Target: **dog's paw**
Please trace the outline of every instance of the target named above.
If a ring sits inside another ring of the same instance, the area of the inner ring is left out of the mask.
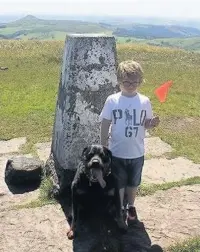
[[[67,236],[69,240],[73,240],[74,238],[74,233],[72,229],[70,228],[68,232],[67,231]]]

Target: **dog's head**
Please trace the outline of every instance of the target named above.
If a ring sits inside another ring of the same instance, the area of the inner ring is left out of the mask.
[[[83,149],[82,156],[82,160],[84,163],[85,173],[88,178],[90,182],[90,183],[99,182],[102,187],[105,187],[105,183],[104,178],[110,174],[111,170],[112,159],[112,155],[111,151],[107,148],[101,145],[91,145]]]

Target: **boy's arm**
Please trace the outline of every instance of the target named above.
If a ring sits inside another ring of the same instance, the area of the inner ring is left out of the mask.
[[[160,122],[160,120],[158,116],[155,117],[151,118],[153,119],[146,119],[145,123],[145,127],[146,129],[150,129],[158,126]]]
[[[146,118],[144,126],[145,126],[145,129],[150,129],[158,126],[160,122],[159,117],[157,116],[154,117],[153,115],[152,106],[150,100],[148,100],[146,106]]]
[[[145,122],[145,129],[150,129],[151,128],[150,125],[151,119],[146,119]]]
[[[109,128],[112,121],[112,103],[109,95],[106,100],[103,108],[100,114],[100,119],[101,123],[100,128],[100,144],[107,147],[108,145],[108,138]]]
[[[111,122],[111,120],[106,120],[108,119],[103,118],[101,122],[100,131],[100,144],[106,146],[108,145],[108,135],[109,129]]]

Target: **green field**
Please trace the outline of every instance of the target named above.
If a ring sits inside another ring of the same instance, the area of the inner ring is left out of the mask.
[[[17,40],[51,40],[64,41],[68,33],[103,33],[109,35],[115,34],[116,40],[118,44],[129,43],[134,43],[151,45],[161,47],[179,48],[191,51],[200,52],[200,32],[196,30],[197,34],[193,33],[193,29],[182,27],[176,28],[176,33],[171,35],[170,39],[164,36],[169,35],[166,30],[166,26],[162,26],[162,30],[156,26],[152,29],[152,25],[145,25],[145,32],[143,29],[143,25],[131,23],[122,23],[118,22],[110,24],[104,23],[87,22],[76,20],[48,20],[40,19],[32,15],[28,15],[28,16],[12,22],[2,25],[2,28],[0,28],[0,39]],[[123,34],[123,29],[127,29],[127,32],[132,29],[135,29],[131,36],[136,36],[134,37],[129,37],[125,35],[121,35],[115,32],[121,28]],[[150,37],[155,38],[153,35],[157,28],[156,39],[146,39]],[[175,28],[169,27],[168,28],[168,32],[169,32]],[[185,37],[182,36],[184,31]]]
[[[35,39],[40,40],[65,40],[66,34],[71,33],[99,33],[112,34],[112,31],[110,29],[106,28],[101,25],[97,23],[77,21],[78,20],[47,20],[39,19],[33,16],[29,15],[14,22],[7,23],[4,28],[0,28],[0,36],[4,36],[6,40],[7,39],[14,39],[31,40]]]
[[[61,64],[64,42],[54,41],[14,41],[2,40],[0,43],[0,65],[9,67],[9,71],[1,71],[0,86],[0,139],[9,139],[14,137],[27,136],[29,143],[29,149],[34,143],[49,140],[51,136],[55,110]],[[134,44],[122,44],[117,46],[118,60],[134,59],[141,63],[145,72],[145,82],[140,91],[151,98],[153,106],[154,112],[160,115],[161,119],[161,123],[159,127],[151,132],[170,144],[175,150],[173,156],[179,155],[187,157],[196,162],[200,162],[200,147],[199,143],[200,137],[200,112],[199,108],[200,86],[199,82],[200,76],[199,66],[200,64],[200,55],[195,53],[190,53],[185,51]],[[167,80],[173,80],[174,82],[170,92],[166,103],[160,104],[154,94],[154,89]]]
[[[191,51],[200,52],[200,39],[199,37],[185,38],[172,38],[154,39],[150,39],[152,40],[146,39],[140,39],[132,37],[117,37],[117,43],[121,44],[126,43],[135,43],[144,44],[162,47],[168,47],[182,49]]]
[[[50,31],[46,32],[42,32],[28,33],[27,35],[23,35],[23,34],[18,37],[19,39],[26,40],[53,40],[64,41],[66,37],[66,32],[59,31],[55,31],[51,32]]]
[[[114,34],[118,43],[139,43],[163,47],[168,47],[179,48],[199,52],[200,50],[200,31],[189,27],[179,26],[181,27],[168,27],[163,25],[162,28],[158,26],[146,25],[124,22],[106,23],[90,22],[86,22],[78,20],[50,20],[40,19],[32,15],[28,15],[18,20],[4,24],[0,29],[0,39],[29,40],[59,40],[64,41],[68,33],[102,33],[110,35]],[[127,30],[127,35],[120,35],[124,29]],[[128,37],[128,32],[133,29],[131,37]],[[176,33],[169,33],[173,30]],[[122,28],[121,32],[118,31]]]

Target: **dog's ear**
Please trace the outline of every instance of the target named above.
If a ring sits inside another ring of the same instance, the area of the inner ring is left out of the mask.
[[[82,152],[81,157],[84,157],[88,149],[88,146],[84,148]]]
[[[105,154],[106,152],[106,156],[107,154],[110,158],[112,162],[112,153],[107,147],[103,146],[103,150]]]

